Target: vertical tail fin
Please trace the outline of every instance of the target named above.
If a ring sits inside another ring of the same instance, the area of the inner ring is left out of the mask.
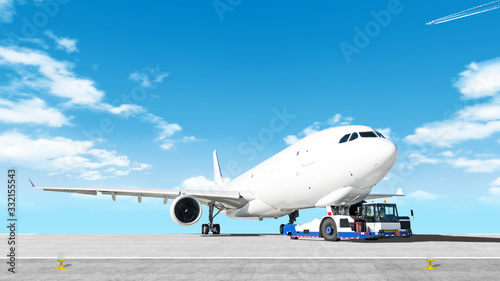
[[[216,184],[219,188],[223,186],[224,184],[220,168],[217,153],[215,149],[213,152],[214,176],[214,180]]]

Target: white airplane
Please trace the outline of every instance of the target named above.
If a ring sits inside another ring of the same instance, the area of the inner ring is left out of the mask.
[[[349,207],[368,199],[396,196],[404,196],[400,190],[395,194],[370,194],[373,187],[386,176],[396,162],[398,150],[395,144],[373,129],[366,126],[344,126],[324,130],[310,135],[290,146],[231,181],[224,184],[216,152],[213,152],[214,178],[218,190],[198,190],[89,187],[39,187],[30,182],[33,188],[49,191],[67,192],[94,195],[98,193],[110,195],[114,201],[117,195],[137,196],[139,204],[144,197],[164,198],[164,205],[170,199],[176,199],[171,203],[170,213],[173,220],[179,225],[186,226],[195,224],[202,217],[202,204],[209,206],[209,224],[202,224],[202,234],[220,234],[220,225],[212,223],[214,218],[219,212],[231,218],[252,218],[261,220],[265,218],[276,218],[289,215],[289,223],[294,223],[298,215],[298,210],[317,207],[330,207],[326,209],[339,214],[349,213]],[[219,210],[214,216],[214,209]]]

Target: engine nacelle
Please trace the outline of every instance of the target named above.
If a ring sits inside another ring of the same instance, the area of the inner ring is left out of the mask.
[[[178,224],[182,226],[187,226],[195,224],[201,218],[202,212],[202,205],[196,197],[188,195],[181,195],[174,200],[171,205],[170,212],[172,219]]]

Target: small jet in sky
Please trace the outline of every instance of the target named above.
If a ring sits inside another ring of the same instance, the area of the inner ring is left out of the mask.
[[[114,200],[120,195],[137,197],[139,204],[143,197],[154,197],[163,199],[165,205],[169,199],[174,199],[171,205],[170,214],[174,222],[183,226],[192,225],[199,221],[202,215],[202,204],[209,206],[209,224],[202,224],[202,234],[220,234],[220,225],[213,222],[215,216],[221,213],[231,218],[261,219],[268,218],[277,218],[288,215],[290,225],[297,219],[299,210],[318,207],[344,214],[349,213],[349,208],[369,199],[398,196],[404,196],[400,190],[395,194],[378,194],[370,193],[373,187],[387,175],[397,160],[398,150],[395,144],[386,138],[379,132],[367,126],[344,126],[328,129],[311,134],[273,156],[229,182],[224,182],[222,176],[216,151],[213,152],[214,180],[218,188],[213,190],[198,190],[143,188],[79,187],[48,187],[36,186],[30,181],[33,188],[53,191],[95,195],[99,192],[110,196]]]
[[[479,5],[459,12],[446,16],[427,22],[426,25],[429,25],[438,24],[455,20],[467,17],[486,12],[498,9],[500,8],[500,0],[496,0],[491,2]]]

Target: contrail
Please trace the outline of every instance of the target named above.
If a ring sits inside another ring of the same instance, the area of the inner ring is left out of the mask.
[[[428,25],[438,24],[442,23],[462,18],[489,11],[494,10],[500,8],[500,0],[497,0],[471,8],[443,17],[430,21],[425,25]]]

